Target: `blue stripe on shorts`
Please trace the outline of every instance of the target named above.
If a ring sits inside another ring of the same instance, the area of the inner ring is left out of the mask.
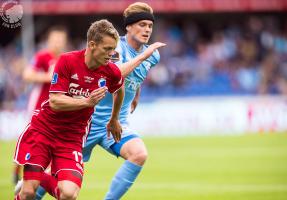
[[[120,142],[116,143],[114,143],[114,144],[110,146],[110,149],[118,156],[120,156],[120,151],[123,145],[124,144],[128,141],[134,138],[138,138],[138,135],[130,135],[126,137],[125,137],[120,140]]]

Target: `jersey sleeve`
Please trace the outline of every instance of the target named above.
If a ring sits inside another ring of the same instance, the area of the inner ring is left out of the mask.
[[[149,60],[151,65],[151,68],[155,66],[155,65],[159,63],[160,59],[160,55],[158,50],[155,50]]]
[[[124,82],[124,78],[123,78],[119,69],[117,65],[116,64],[112,64],[114,65],[112,69],[113,69],[113,73],[114,75],[112,79],[112,81],[109,87],[108,86],[108,91],[111,93],[113,93],[117,91],[119,89],[120,89]]]
[[[70,80],[70,73],[68,67],[67,62],[64,56],[61,56],[57,62],[55,68],[52,79],[51,83],[50,92],[54,92],[67,93],[68,91]]]

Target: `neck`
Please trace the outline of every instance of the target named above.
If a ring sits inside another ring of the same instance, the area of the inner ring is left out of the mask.
[[[92,59],[92,52],[91,50],[87,48],[85,51],[84,57],[84,61],[88,68],[89,69],[94,70],[92,69],[96,69],[101,66],[100,65],[100,64],[94,61],[94,59]]]
[[[133,40],[132,36],[127,35],[127,41],[129,45],[137,51],[139,52],[142,48],[143,45],[134,39]]]
[[[61,52],[55,49],[49,48],[48,51],[50,52],[57,58],[60,56]]]

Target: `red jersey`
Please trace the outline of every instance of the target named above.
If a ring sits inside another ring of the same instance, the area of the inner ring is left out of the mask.
[[[69,52],[62,55],[59,59],[56,65],[50,89],[50,93],[64,93],[68,96],[75,98],[87,98],[93,90],[105,85],[110,93],[113,93],[121,87],[123,83],[123,79],[120,71],[116,65],[110,62],[106,65],[101,66],[94,70],[89,70],[84,61],[84,56],[85,50],[80,51]],[[87,108],[75,111],[53,111],[49,105],[47,100],[42,106],[39,114],[33,116],[31,126],[37,129],[42,133],[48,135],[52,134],[58,138],[66,141],[81,142],[85,134],[89,119],[94,111],[94,108]]]
[[[33,89],[30,96],[28,107],[29,112],[31,112],[35,110],[36,109],[40,109],[42,102],[48,99],[49,97],[50,82],[46,82],[48,83],[37,83]],[[56,63],[56,59],[54,55],[51,52],[47,51],[41,51],[35,55],[33,66],[32,66],[35,71],[40,72],[48,72],[50,68],[51,67]]]

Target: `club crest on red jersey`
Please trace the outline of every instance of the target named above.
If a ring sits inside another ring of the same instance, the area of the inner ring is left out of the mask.
[[[104,78],[100,78],[98,81],[98,86],[101,87],[102,87],[106,86],[106,79]]]
[[[31,158],[31,154],[29,153],[28,152],[25,156],[25,160],[29,160]]]

